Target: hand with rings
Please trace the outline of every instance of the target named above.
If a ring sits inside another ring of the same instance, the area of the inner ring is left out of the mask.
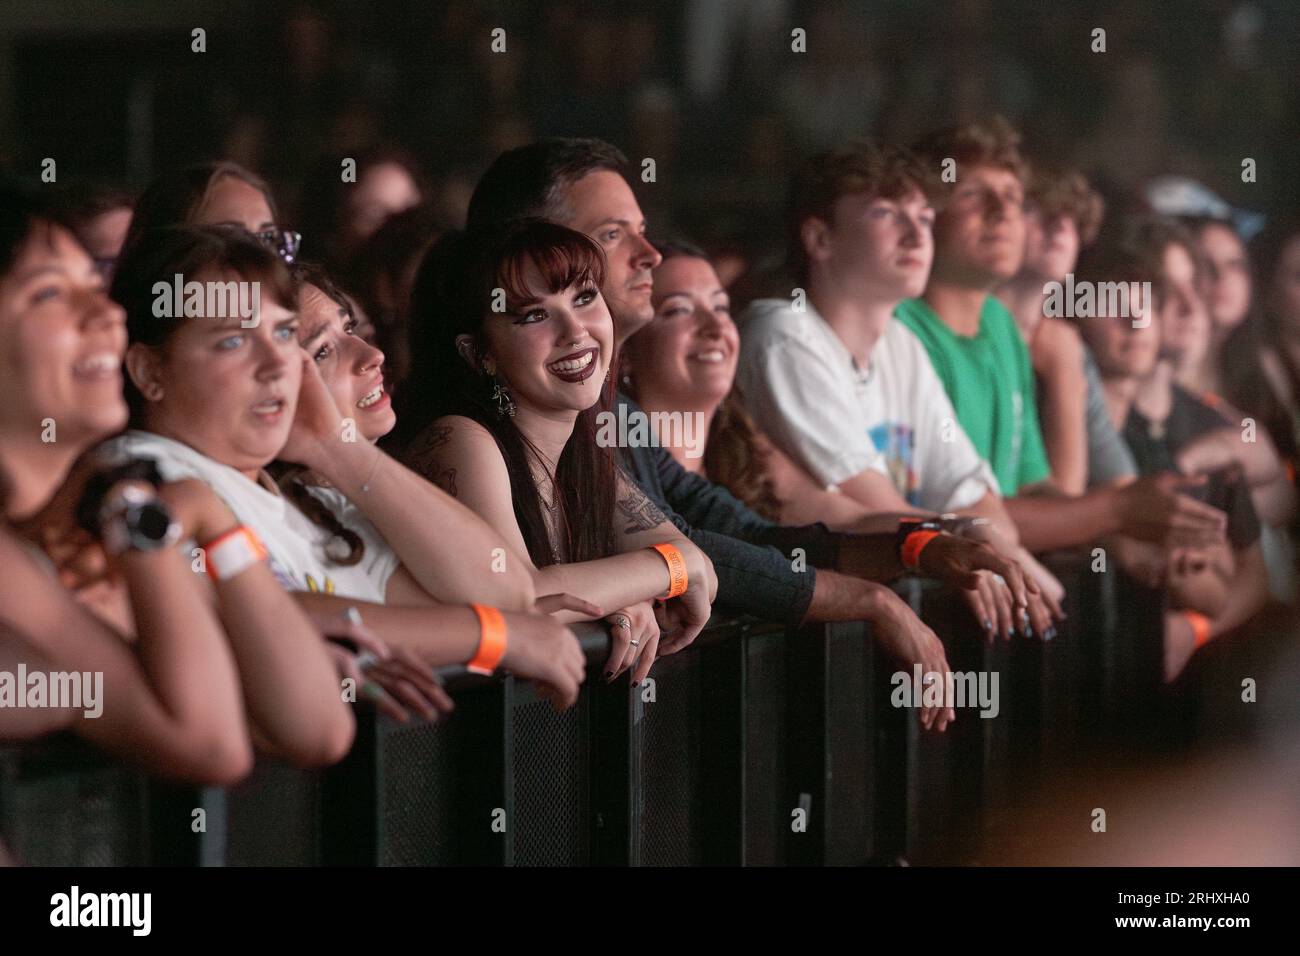
[[[604,618],[610,629],[611,642],[610,653],[604,672],[607,681],[611,682],[627,669],[635,667],[632,678],[634,684],[639,683],[646,676],[656,656],[660,631],[652,604],[646,601],[620,609]]]

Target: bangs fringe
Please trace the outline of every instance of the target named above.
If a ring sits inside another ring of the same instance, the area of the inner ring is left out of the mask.
[[[586,236],[556,224],[538,221],[508,239],[501,251],[496,277],[497,285],[505,291],[508,301],[523,301],[535,298],[539,292],[557,293],[579,284],[589,284],[599,288],[603,284],[605,273],[605,256],[599,246]],[[544,285],[544,290],[530,289],[526,279],[530,262],[536,268]]]

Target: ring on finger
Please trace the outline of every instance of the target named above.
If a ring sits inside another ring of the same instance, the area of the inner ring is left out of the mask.
[[[630,645],[634,647],[639,646],[639,641],[633,639],[629,641]]]
[[[614,627],[627,627],[630,631],[630,620],[628,617],[620,615],[615,620]]]

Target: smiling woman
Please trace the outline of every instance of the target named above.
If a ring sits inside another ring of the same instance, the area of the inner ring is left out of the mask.
[[[538,592],[567,592],[609,611],[613,641],[607,677],[631,669],[637,681],[646,675],[659,649],[660,625],[665,625],[664,653],[687,645],[705,624],[716,585],[709,560],[671,524],[617,467],[613,450],[596,440],[599,414],[607,405],[615,335],[610,313],[600,292],[606,262],[599,246],[585,234],[536,218],[487,236],[449,235],[430,251],[420,269],[412,299],[412,374],[402,394],[401,416],[424,428],[406,450],[413,467],[459,497],[528,558]],[[684,561],[683,589],[669,589],[672,560]],[[658,621],[648,601],[666,594],[670,600]],[[673,558],[654,549],[667,544]]]

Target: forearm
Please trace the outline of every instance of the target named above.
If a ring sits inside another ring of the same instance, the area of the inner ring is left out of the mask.
[[[534,603],[533,581],[525,564],[514,557],[504,538],[468,507],[374,446],[354,442],[346,452],[334,452],[320,472],[368,517],[417,581],[435,599],[448,603],[487,603],[504,610],[529,610]],[[508,556],[504,563],[494,560],[502,553]]]
[[[608,613],[629,605],[663,596],[669,589],[668,568],[663,556],[647,547],[594,561],[552,565],[535,571],[535,584],[538,594],[565,593],[589,601]],[[590,618],[580,612],[558,611],[552,616],[566,623]]]
[[[480,626],[476,615],[470,607],[439,605],[415,607],[374,604],[316,592],[294,592],[293,598],[304,609],[328,614],[343,612],[350,607],[357,608],[366,626],[391,647],[409,649],[433,668],[466,663],[474,657],[480,641]]]
[[[1035,553],[1083,545],[1120,530],[1114,505],[1115,488],[1098,488],[1079,497],[1067,497],[1043,495],[1023,495],[1003,501],[1020,534],[1020,543],[1029,551]]]
[[[1295,515],[1296,505],[1296,488],[1281,470],[1273,480],[1251,488],[1251,499],[1260,520],[1265,523],[1276,526],[1286,526]]]
[[[960,510],[958,514],[971,517],[980,517],[988,519],[996,531],[1001,535],[1007,549],[1013,550],[1024,544],[1017,522],[1009,512],[1007,499],[1003,499],[990,492],[972,506]]]
[[[816,578],[812,600],[804,619],[804,623],[840,621],[872,620],[878,613],[884,599],[881,592],[889,590],[883,585],[830,571],[820,571]]]
[[[173,549],[152,553],[128,552],[118,560],[130,599],[136,624],[135,658],[150,693],[103,720],[79,722],[79,730],[98,743],[126,753],[163,773],[206,779],[234,777],[251,758],[242,693],[233,653],[204,589],[183,556]],[[107,686],[105,709],[116,708]]]
[[[1230,585],[1227,605],[1223,612],[1211,621],[1211,635],[1217,636],[1231,631],[1245,623],[1267,603],[1269,595],[1266,570],[1258,542],[1245,550],[1236,554],[1236,564],[1237,570]]]
[[[340,692],[340,678],[317,629],[275,579],[266,563],[259,563],[216,585],[220,614],[236,659],[250,718],[278,755],[297,763],[316,765],[333,762],[346,752],[354,731],[353,717]]]

